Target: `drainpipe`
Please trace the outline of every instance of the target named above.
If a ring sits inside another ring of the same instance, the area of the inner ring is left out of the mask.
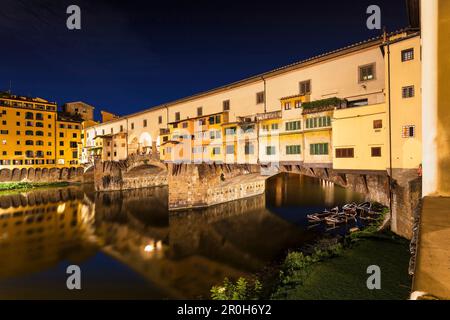
[[[389,139],[389,173],[388,177],[389,187],[389,202],[391,218],[392,218],[392,209],[393,211],[392,205],[393,201],[392,184],[393,179],[392,178],[393,169],[392,166],[392,126],[391,121],[392,123],[391,104],[391,75],[390,52],[390,41],[388,38],[386,42],[387,46],[387,51],[388,73],[388,105],[389,127],[389,135],[388,133]]]
[[[264,94],[264,113],[268,112],[267,111],[266,98],[267,94],[266,89],[266,80],[263,75],[262,77],[261,75],[261,78],[264,84],[264,92],[263,90]]]

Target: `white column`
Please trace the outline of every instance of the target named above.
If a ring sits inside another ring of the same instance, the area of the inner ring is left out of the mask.
[[[438,113],[438,87],[437,83],[438,47],[438,0],[421,0],[422,57],[422,147],[423,162],[422,195],[425,196],[433,194],[437,192],[438,174],[438,156],[437,139],[438,121],[437,117]]]

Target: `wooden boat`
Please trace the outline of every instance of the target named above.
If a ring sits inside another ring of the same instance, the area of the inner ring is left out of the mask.
[[[318,213],[307,215],[308,221],[311,223],[319,222],[323,222],[325,219],[326,218],[330,216],[335,213],[329,212],[326,212],[322,213]]]
[[[308,221],[311,223],[316,223],[323,222],[325,219],[326,218],[330,216],[338,213],[339,208],[337,207],[333,208],[330,211],[326,210],[322,213],[318,213],[307,215]]]
[[[356,203],[350,203],[352,204],[347,204],[343,206],[343,213],[352,217],[355,217],[358,213],[357,211],[358,205],[354,204]]]
[[[335,214],[325,218],[325,222],[329,225],[333,225],[333,226],[345,223],[347,223],[349,218],[348,216],[342,213],[338,213],[340,214]]]

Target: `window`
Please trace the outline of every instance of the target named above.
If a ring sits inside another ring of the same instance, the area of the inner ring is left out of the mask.
[[[265,95],[263,91],[256,93],[256,102],[257,104],[261,104],[264,103],[265,99]]]
[[[216,115],[215,118],[215,120],[216,124],[220,124],[221,122],[221,116],[220,115]]]
[[[286,131],[300,130],[301,129],[301,125],[300,121],[291,121],[293,122],[288,122],[284,125],[286,125]]]
[[[415,86],[407,86],[402,88],[402,98],[410,98],[414,97],[415,92],[414,87]]]
[[[295,106],[294,106],[296,109],[301,108],[302,104],[302,101],[298,100],[296,101],[295,102]]]
[[[274,155],[276,154],[276,150],[275,146],[266,146],[266,155]]]
[[[33,131],[29,130],[27,130],[26,132],[25,130],[25,135],[28,135],[33,136],[34,135]]]
[[[336,148],[336,158],[354,158],[354,148]]]
[[[244,146],[245,155],[255,154],[254,153],[254,144],[249,142],[245,142],[245,148]]]
[[[64,137],[64,133],[62,132],[60,132],[59,135],[59,137],[63,138]]]
[[[143,127],[147,127],[147,119],[144,119],[143,122]]]
[[[162,124],[162,116],[159,116],[158,119],[158,123],[161,124]]]
[[[382,120],[374,120],[373,123],[373,129],[381,129],[383,127],[382,122]]]
[[[292,155],[301,154],[301,146],[299,145],[290,145],[286,146],[286,154],[288,155]]]
[[[59,146],[64,146],[64,141],[59,141]]]
[[[371,156],[374,157],[381,157],[381,147],[371,147]]]
[[[0,134],[4,134],[7,135],[9,131],[7,130],[0,130]]]
[[[308,129],[320,127],[327,127],[331,126],[331,117],[329,116],[323,116],[325,117],[320,117],[310,118],[306,119],[306,128]]]
[[[360,100],[356,100],[350,101],[348,103],[348,107],[353,107],[364,106],[368,105],[368,99],[358,99]]]
[[[234,145],[227,145],[226,148],[226,154],[234,154],[234,147],[235,149]]]
[[[2,125],[6,125],[7,124],[6,120],[2,120]]]
[[[278,127],[279,129],[278,123],[273,123],[271,126],[271,130],[278,130]]]
[[[402,136],[403,138],[407,138],[414,137],[415,135],[415,126],[413,125],[409,125],[407,126],[403,126],[402,131]]]
[[[412,48],[404,50],[401,52],[401,56],[402,62],[407,62],[405,61],[413,60],[414,58],[414,49]]]
[[[235,135],[236,133],[236,127],[229,127],[231,128],[226,128],[225,130],[225,134],[228,135]]]
[[[203,115],[203,111],[202,107],[198,107],[197,110],[197,116],[202,116]]]
[[[22,154],[22,152],[20,151],[15,151],[14,155],[15,154],[17,156],[23,155]]]
[[[375,79],[375,64],[369,64],[371,65],[360,66],[359,69],[359,81],[362,82],[371,80]]]
[[[183,124],[182,122],[182,128],[187,128],[188,126],[188,122],[184,122]]]
[[[34,152],[29,150],[27,151],[26,152],[26,157],[31,158],[35,157],[34,156]]]
[[[286,110],[290,110],[291,108],[291,103],[289,102],[285,102],[284,105],[284,109]]]
[[[43,114],[41,113],[36,113],[36,120],[43,120]]]
[[[212,154],[215,155],[219,155],[220,153],[220,147],[214,147],[212,150]]]
[[[37,140],[36,143],[37,146],[43,146],[44,145],[44,141],[40,140]]]
[[[42,131],[36,131],[36,136],[44,136],[44,132]]]
[[[134,130],[134,123],[131,123],[131,129]]]
[[[180,112],[176,112],[175,115],[175,121],[180,121],[181,115],[180,117]]]
[[[123,125],[120,125],[120,132],[123,132]]]
[[[71,141],[70,144],[70,148],[77,148],[77,142]]]
[[[328,155],[329,151],[328,150],[328,143],[319,143],[317,144],[310,144],[310,155]]]
[[[72,137],[73,135],[73,138],[77,138],[77,133],[73,133]]]
[[[30,120],[34,119],[34,116],[32,112],[26,112],[25,119]]]
[[[227,100],[223,101],[223,111],[229,111],[230,109],[230,100]]]
[[[111,134],[115,133],[114,132],[113,128],[110,129]]]
[[[311,94],[311,80],[307,80],[299,83],[299,87],[300,95],[306,95]]]

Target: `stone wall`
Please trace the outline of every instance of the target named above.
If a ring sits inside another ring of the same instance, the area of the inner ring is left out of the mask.
[[[129,161],[118,161],[120,162],[109,161],[103,162],[97,161],[94,166],[94,182],[96,191],[115,191],[151,187],[167,185],[167,171],[158,166],[147,164],[136,165],[133,161],[132,165]]]
[[[24,168],[20,169],[16,168],[11,170],[12,169],[0,169],[0,182],[19,182],[23,181],[32,182],[41,182],[45,183],[62,182],[84,182],[83,173],[84,175],[84,169],[81,167],[72,167],[68,168],[66,167],[64,168]]]
[[[203,164],[170,164],[168,170],[169,200],[169,210],[174,210],[200,207],[204,207],[257,195],[264,193],[265,189],[265,180],[269,177],[260,175],[260,166],[250,165]]]

